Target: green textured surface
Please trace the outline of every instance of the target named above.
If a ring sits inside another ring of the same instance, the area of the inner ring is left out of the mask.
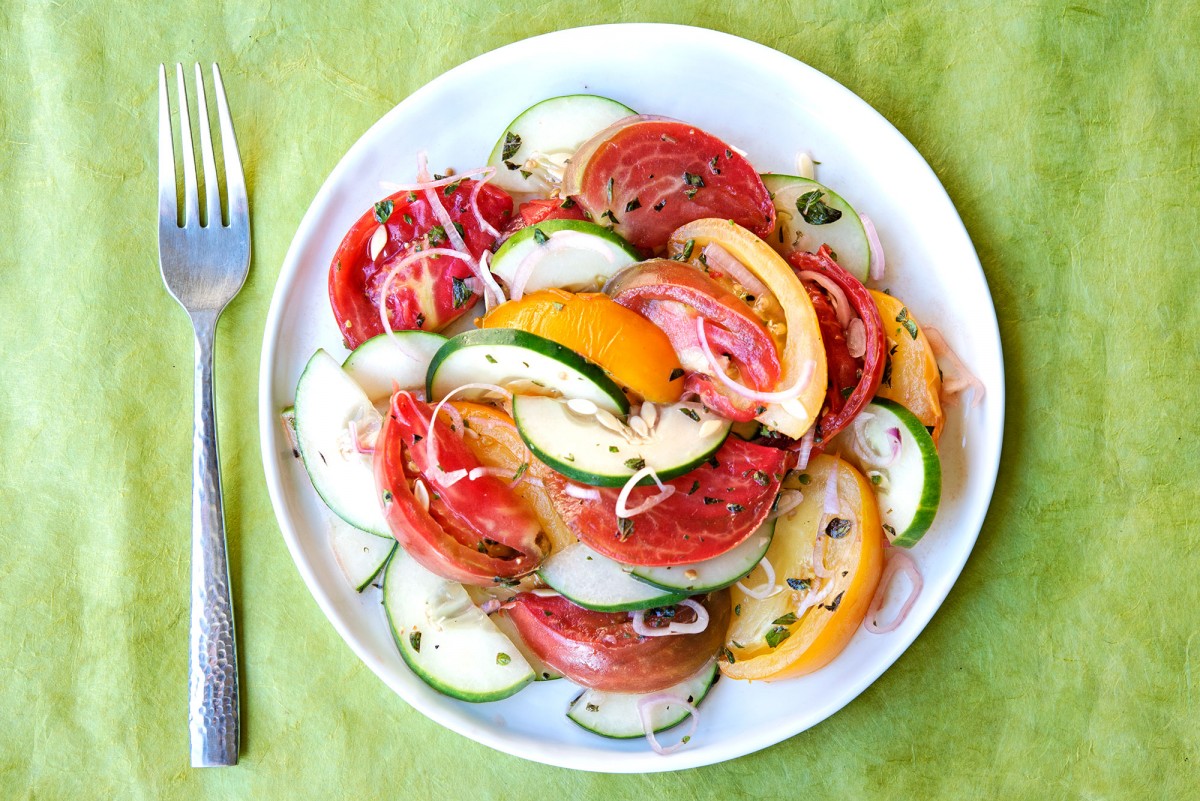
[[[1189,2],[965,3],[749,3],[725,11],[709,2],[544,2],[355,4],[335,13],[255,0],[157,12],[106,2],[8,3],[0,11],[0,439],[7,452],[0,469],[0,796],[6,799],[389,798],[946,798],[1194,798],[1200,785],[1197,686],[1200,538],[1195,380],[1200,372],[1196,182],[1200,144],[1200,17]],[[835,717],[782,745],[734,762],[682,774],[612,777],[542,767],[492,752],[429,722],[394,696],[353,655],[322,616],[291,563],[268,504],[257,447],[255,382],[262,329],[278,267],[306,206],[338,158],[374,120],[416,88],[462,60],[569,19],[571,24],[642,20],[699,24],[744,35],[794,55],[842,82],[886,115],[928,159],[956,202],[978,250],[996,301],[1007,359],[1009,401],[1004,461],[994,503],[974,555],[940,614],[895,667]],[[256,253],[249,282],[222,320],[218,353],[221,442],[242,659],[244,752],[239,768],[199,772],[188,769],[185,716],[191,349],[187,321],[159,285],[154,220],[157,62],[200,58],[224,65],[252,196]]]

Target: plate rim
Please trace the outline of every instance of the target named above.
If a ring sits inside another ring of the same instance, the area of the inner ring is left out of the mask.
[[[956,206],[929,163],[904,135],[873,106],[837,80],[798,59],[762,43],[714,29],[668,23],[613,23],[562,29],[518,40],[478,55],[443,72],[408,95],[367,128],[344,153],[313,197],[293,236],[277,276],[265,325],[259,369],[259,419],[261,456],[272,509],[289,552],[312,598],[352,652],[407,704],[437,724],[495,750],[542,764],[600,773],[640,773],[676,771],[725,762],[776,745],[815,726],[857,698],[907,651],[941,608],[975,548],[993,499],[1002,456],[1005,425],[1006,385],[1003,350],[994,298],[974,245]],[[665,759],[656,754],[605,752],[608,759],[600,760],[590,750],[567,743],[530,749],[523,734],[503,736],[492,729],[447,713],[389,678],[392,668],[377,658],[350,633],[309,567],[297,532],[285,510],[282,470],[277,462],[281,437],[275,409],[280,407],[272,389],[274,365],[282,336],[281,322],[287,297],[299,277],[301,254],[319,223],[317,212],[342,178],[359,147],[404,110],[466,73],[483,69],[490,62],[501,61],[516,51],[535,47],[548,40],[598,34],[612,36],[627,32],[659,34],[665,42],[686,36],[690,46],[709,45],[780,64],[847,101],[861,106],[862,111],[887,129],[927,175],[953,213],[955,236],[961,236],[974,259],[967,266],[981,278],[991,312],[987,333],[994,344],[998,384],[988,388],[987,403],[995,405],[996,449],[983,477],[986,491],[969,511],[970,547],[943,573],[947,584],[931,611],[909,637],[898,638],[850,688],[806,715],[808,722],[797,727],[764,725],[761,734],[711,748],[684,749]]]

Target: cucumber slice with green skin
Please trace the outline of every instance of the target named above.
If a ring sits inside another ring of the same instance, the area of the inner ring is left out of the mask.
[[[501,633],[508,637],[529,663],[534,672],[534,681],[538,682],[555,680],[563,678],[563,674],[543,662],[523,641],[515,624],[507,614],[500,613],[489,617]]]
[[[607,612],[630,611],[677,604],[688,596],[658,589],[631,577],[624,566],[596,552],[580,541],[554,554],[538,570],[539,577],[547,584],[577,605],[592,610]]]
[[[523,292],[528,293],[550,288],[559,288],[574,292],[598,292],[611,276],[628,266],[640,261],[640,256],[628,242],[610,230],[592,222],[576,220],[548,220],[520,229],[504,242],[491,261],[491,271],[511,286],[520,266],[527,260],[537,260],[529,270]]]
[[[362,592],[380,572],[398,544],[393,538],[380,536],[360,530],[341,521],[333,521],[330,533],[330,542],[335,558],[349,582],[358,592]]]
[[[649,585],[667,591],[674,591],[692,595],[710,592],[732,585],[753,571],[765,555],[773,538],[776,522],[771,520],[764,523],[744,542],[722,555],[693,564],[667,567],[651,567],[635,566],[632,570],[632,577]]]
[[[621,487],[642,467],[651,467],[662,481],[685,474],[710,458],[729,435],[730,422],[710,412],[696,401],[657,406],[657,419],[647,438],[631,433],[629,437],[602,425],[594,414],[578,413],[568,401],[538,396],[513,396],[513,416],[521,436],[535,456],[559,473],[590,486]],[[645,486],[654,482],[647,476],[638,483]]]
[[[908,548],[916,544],[930,527],[936,515],[941,493],[941,466],[936,447],[929,432],[916,416],[901,405],[889,399],[877,397],[839,437],[846,446],[842,448],[843,456],[872,482],[878,502],[881,521],[886,535],[893,545]],[[900,448],[898,457],[892,462],[893,438],[889,431],[899,432]]]
[[[463,333],[447,341],[435,354],[428,368],[426,379],[427,398],[434,402],[466,383],[485,383],[508,387],[516,382],[518,392],[521,382],[530,382],[545,391],[558,392],[562,397],[586,399],[613,413],[624,414],[628,409],[628,401],[618,385],[598,366],[571,350],[542,337],[514,329],[481,329]],[[482,399],[488,391],[471,389],[456,394],[455,398],[461,400]]]
[[[428,366],[437,350],[447,341],[445,337],[434,333],[421,331],[397,331],[394,335],[382,334],[365,341],[348,356],[341,368],[360,386],[374,404],[391,397],[394,381],[402,389],[423,388]]]
[[[602,736],[617,739],[631,739],[646,736],[638,709],[638,702],[645,696],[641,694],[612,693],[589,689],[572,701],[567,714],[572,721],[586,729]],[[695,707],[703,701],[718,678],[719,672],[715,661],[708,664],[692,677],[662,692],[687,699]],[[659,704],[649,711],[650,724],[655,733],[670,729],[685,720],[689,714],[688,709],[672,704]]]
[[[613,100],[595,95],[576,94],[550,98],[531,106],[515,118],[500,136],[487,163],[497,169],[491,183],[510,192],[525,193],[544,193],[546,189],[560,182],[563,164],[586,140],[618,120],[636,114],[633,110]]]
[[[473,703],[499,700],[511,696],[534,679],[533,670],[521,652],[470,599],[461,584],[443,579],[420,566],[402,549],[397,549],[384,572],[383,603],[392,633],[402,657],[416,675],[440,693]]]
[[[870,250],[866,233],[859,215],[839,194],[814,180],[796,176],[766,174],[761,176],[767,189],[772,195],[777,214],[777,232],[768,238],[770,244],[783,255],[797,248],[814,252],[824,243],[836,254],[835,260],[860,281],[865,282],[869,276]],[[814,191],[823,192],[819,200],[829,207],[841,212],[841,217],[834,222],[817,225],[806,222],[797,207],[797,201],[802,195]]]
[[[352,526],[382,537],[392,536],[377,496],[371,455],[358,453],[354,448],[348,427],[353,420],[361,431],[379,427],[381,416],[361,388],[325,350],[318,350],[311,358],[297,384],[294,410],[297,446],[314,487],[322,499],[332,511]]]

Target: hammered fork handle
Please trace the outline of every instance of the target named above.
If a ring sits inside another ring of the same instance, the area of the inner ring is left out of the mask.
[[[191,314],[195,332],[195,357],[192,519],[191,598],[189,688],[189,723],[192,767],[227,766],[237,764],[240,733],[237,661],[217,445],[213,382],[213,352],[218,311]]]

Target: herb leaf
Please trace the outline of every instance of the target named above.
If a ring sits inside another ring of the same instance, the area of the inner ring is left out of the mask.
[[[625,212],[628,213],[633,211],[641,207],[640,200],[636,197],[627,203],[625,207]]]
[[[640,458],[633,458],[629,459],[624,462],[625,467],[636,471],[642,469],[646,466],[645,459],[638,457]]]
[[[437,246],[445,243],[447,238],[444,227],[440,225],[435,225],[430,230],[428,234],[428,238],[430,246]]]
[[[674,381],[684,376],[685,372],[682,368],[675,368],[670,371],[669,381]]]
[[[460,308],[468,302],[473,294],[465,279],[454,276],[452,279],[452,285],[453,307],[456,309]]]
[[[833,539],[842,539],[850,532],[852,525],[851,520],[835,517],[828,524],[825,531],[826,535]]]
[[[693,409],[686,407],[680,407],[680,412],[686,416],[699,423],[700,418],[699,414]]]
[[[785,581],[792,590],[799,591],[809,590],[811,586],[810,580],[805,579],[789,578]]]
[[[520,148],[522,140],[520,136],[512,131],[507,131],[505,137],[505,141],[502,151],[502,161],[508,161],[514,157]]]
[[[391,215],[394,207],[393,200],[387,199],[374,204],[374,217],[378,223],[383,224],[387,222]]]
[[[422,636],[420,631],[415,631],[409,634],[409,642],[414,651],[419,653],[421,648],[421,642]]]
[[[797,617],[794,612],[789,612],[771,622],[774,625],[791,625],[797,622]]]
[[[799,196],[796,202],[797,209],[805,221],[813,225],[822,225],[835,222],[843,216],[841,211],[829,206],[821,200],[824,194],[821,190],[813,190]]]
[[[910,317],[906,306],[901,309],[895,320],[899,323],[907,330],[913,340],[916,340],[918,336],[918,329],[916,324]]]
[[[549,238],[540,228],[535,228],[533,234],[534,240],[539,245],[545,245]]]
[[[765,637],[766,643],[771,648],[775,648],[792,634],[789,629],[783,626],[776,626],[768,631]]]

